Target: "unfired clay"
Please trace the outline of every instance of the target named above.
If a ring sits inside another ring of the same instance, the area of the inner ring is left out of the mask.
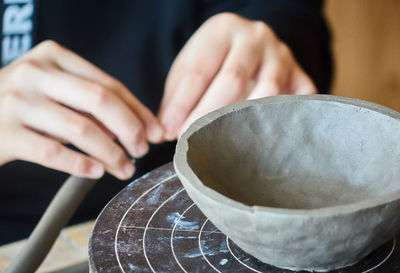
[[[354,264],[395,235],[400,226],[400,114],[384,107],[363,101],[326,95],[290,96],[271,97],[238,103],[213,112],[195,122],[183,135],[178,142],[174,162],[175,169],[187,192],[206,216],[244,250],[262,261],[282,268],[315,271],[328,271]]]

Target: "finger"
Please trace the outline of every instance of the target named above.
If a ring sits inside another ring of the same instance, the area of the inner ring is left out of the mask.
[[[299,67],[297,67],[292,73],[292,74],[290,82],[290,89],[294,95],[295,94],[302,95],[315,94],[317,93],[317,89],[316,87],[309,76]]]
[[[230,35],[229,31],[222,31],[225,29],[221,29],[221,23],[219,27],[207,28],[210,23],[205,22],[198,30],[186,43],[175,59],[168,74],[165,87],[165,90],[161,106],[167,105],[172,96],[181,83],[183,75],[189,75],[194,74],[195,77],[198,73],[199,79],[203,75],[205,76],[209,74],[213,75],[216,74],[221,65],[223,60],[229,49],[230,45]],[[208,65],[209,70],[200,68],[203,68],[197,64]],[[197,68],[201,69],[200,72]]]
[[[206,92],[197,105],[187,118],[177,134],[182,132],[196,119],[212,111],[221,107],[244,99],[247,97],[246,86],[250,81],[258,66],[262,56],[262,45],[259,43],[250,43],[251,40],[243,39],[234,43],[221,69],[216,76]]]
[[[64,104],[54,101],[50,99],[50,101],[52,101],[56,103],[77,113],[78,113],[83,116],[86,117],[92,121],[108,136],[113,140],[117,140],[117,136],[106,127],[99,121],[94,117],[92,115],[82,111],[79,111],[68,106]]]
[[[266,79],[258,82],[253,90],[250,94],[247,99],[249,100],[254,99],[256,99],[268,96],[274,96],[282,93],[283,88],[282,87],[279,81],[274,80],[270,79]]]
[[[91,120],[101,129],[112,139],[114,140],[118,137],[109,130],[99,121],[91,115],[87,113],[81,111],[77,111],[71,108],[64,105],[66,107],[90,119]]]
[[[119,140],[130,154],[137,157],[144,155],[148,149],[148,145],[143,130],[143,125],[140,120],[119,97],[105,87],[96,83],[64,72],[50,67],[46,67],[33,62],[29,62],[18,71],[25,74],[25,81],[18,86],[20,90],[26,91],[32,89],[43,94],[56,101],[66,105],[79,111],[83,111],[91,114],[117,136]]]
[[[73,111],[46,99],[47,98],[43,98],[33,103],[23,105],[25,109],[25,114],[21,118],[22,122],[29,127],[49,135],[64,139],[78,148],[93,158],[103,163],[107,171],[120,179],[127,179],[131,177],[135,169],[123,150],[94,123],[89,119]]]
[[[62,171],[79,177],[98,178],[104,174],[104,168],[101,163],[89,157],[77,152],[70,150],[54,140],[42,136],[27,129],[19,128],[18,131],[13,134],[14,138],[10,143],[16,143],[13,146],[15,158],[36,163],[52,169]]]
[[[147,139],[152,142],[156,143],[162,141],[163,135],[163,130],[157,119],[150,110],[139,101],[123,84],[88,61],[71,51],[52,41],[46,41],[36,50],[35,54],[40,55],[46,55],[49,61],[53,62],[65,71],[72,74],[100,84],[108,89],[112,91],[122,99],[138,117],[144,125]]]
[[[266,49],[257,77],[257,83],[254,89],[247,98],[250,99],[255,99],[267,96],[271,96],[275,95],[288,93],[287,86],[289,79],[290,71],[292,70],[293,62],[287,52],[283,53],[279,51],[286,51],[286,49],[280,49],[280,45],[272,44]]]
[[[17,126],[14,125],[16,124],[6,124],[0,123],[0,141],[3,145],[0,145],[0,166],[8,162],[15,160],[16,158],[14,153],[15,153],[13,146],[15,143],[16,130]]]
[[[163,97],[159,113],[159,117],[166,133],[165,138],[170,141],[175,138],[178,130],[190,112],[197,103],[209,85],[212,79],[220,68],[230,47],[230,41],[229,37],[226,33],[217,35],[219,33],[211,32],[204,33],[201,29],[186,45],[175,61],[168,75],[164,97]]]

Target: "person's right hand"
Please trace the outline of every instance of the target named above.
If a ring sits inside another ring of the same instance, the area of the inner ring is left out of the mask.
[[[0,70],[0,165],[18,159],[33,162],[81,177],[96,178],[101,177],[106,171],[121,179],[128,179],[134,172],[134,166],[126,154],[125,149],[131,156],[138,157],[142,156],[148,151],[148,141],[156,143],[162,141],[164,131],[150,110],[137,100],[124,85],[81,57],[52,41],[44,41],[23,56]],[[61,141],[69,142],[85,153],[76,152],[62,145]],[[116,136],[123,148],[113,141]]]

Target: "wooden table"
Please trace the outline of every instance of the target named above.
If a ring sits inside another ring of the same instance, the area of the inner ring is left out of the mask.
[[[74,265],[84,263],[88,258],[88,242],[90,233],[95,221],[91,221],[65,228],[64,228],[51,251],[42,264],[37,272],[50,272]],[[23,240],[1,246],[0,247],[0,272],[4,272],[7,267],[15,256],[19,253],[26,240]]]

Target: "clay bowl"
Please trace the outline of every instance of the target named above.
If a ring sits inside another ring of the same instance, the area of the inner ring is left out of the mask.
[[[188,194],[202,211],[213,223],[242,249],[262,261],[278,267],[296,270],[327,271],[354,264],[394,236],[400,225],[400,114],[384,107],[363,101],[331,96],[313,95],[309,96],[278,96],[243,102],[225,107],[213,112],[198,120],[184,133],[178,142],[174,159],[175,169]]]

